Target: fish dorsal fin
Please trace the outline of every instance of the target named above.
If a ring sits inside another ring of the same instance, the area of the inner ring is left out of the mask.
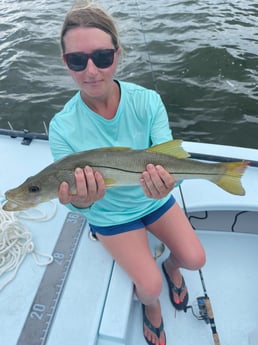
[[[176,139],[178,140],[173,140],[157,145],[151,147],[145,150],[145,151],[150,152],[162,153],[165,154],[170,155],[177,158],[185,158],[190,157],[190,154],[185,151],[182,147],[181,144],[182,144],[182,140]]]

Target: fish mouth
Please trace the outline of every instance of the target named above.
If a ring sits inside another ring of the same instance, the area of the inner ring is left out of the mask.
[[[5,211],[11,212],[20,211],[30,208],[35,206],[35,204],[31,203],[25,205],[24,203],[20,203],[16,200],[14,201],[10,199],[9,199],[3,204],[2,209]]]

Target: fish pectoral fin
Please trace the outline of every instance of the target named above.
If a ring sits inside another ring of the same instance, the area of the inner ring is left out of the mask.
[[[109,178],[105,178],[104,176],[104,181],[106,188],[111,188],[115,187],[115,186],[117,182],[115,179]]]
[[[182,140],[180,140],[176,139],[178,140],[173,140],[157,145],[151,147],[145,150],[145,151],[149,152],[153,152],[166,154],[180,159],[190,157],[190,154],[185,151],[182,147]]]

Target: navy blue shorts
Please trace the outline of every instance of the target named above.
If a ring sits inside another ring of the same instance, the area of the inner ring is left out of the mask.
[[[92,234],[94,235],[98,233],[105,236],[110,235],[114,235],[146,227],[151,224],[155,222],[157,220],[167,211],[174,205],[175,201],[174,197],[171,195],[170,199],[162,206],[156,210],[145,216],[137,220],[126,223],[110,226],[103,227],[101,226],[94,226],[96,225],[89,224],[91,229]]]

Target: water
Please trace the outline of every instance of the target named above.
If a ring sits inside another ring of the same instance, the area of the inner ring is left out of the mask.
[[[120,31],[124,52],[117,76],[121,79],[138,83],[144,86],[156,89],[161,95],[167,109],[174,137],[188,140],[258,148],[258,10],[257,1],[249,0],[233,0],[229,1],[209,0],[190,1],[184,0],[171,1],[163,0],[156,1],[146,0],[104,0],[100,1],[115,17]],[[8,121],[17,129],[25,129],[43,132],[43,120],[48,125],[51,118],[75,92],[76,88],[66,71],[60,58],[59,33],[64,16],[73,1],[63,0],[0,0],[0,127],[8,129]]]

